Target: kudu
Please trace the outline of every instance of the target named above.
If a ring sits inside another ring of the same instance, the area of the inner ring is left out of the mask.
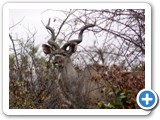
[[[76,50],[77,45],[82,42],[83,34],[84,31],[89,28],[95,26],[95,24],[90,24],[86,25],[80,29],[79,36],[78,34],[78,39],[72,40],[71,40],[66,43],[61,47],[54,41],[56,41],[54,29],[49,26],[50,24],[50,18],[47,25],[46,24],[46,29],[48,29],[51,33],[51,37],[48,41],[48,44],[50,45],[44,44],[42,46],[43,50],[45,54],[49,54],[53,56],[54,56],[53,64],[57,67],[58,71],[57,79],[59,80],[58,84],[65,98],[72,106],[72,108],[95,108],[97,102],[101,100],[103,100],[101,96],[101,90],[104,84],[103,85],[101,80],[97,81],[99,82],[91,80],[93,77],[97,75],[96,71],[90,67],[86,67],[86,69],[82,72],[78,72],[74,67],[70,57]]]
[[[84,31],[91,27],[95,27],[95,24],[88,24],[81,28],[78,37],[78,39],[72,40],[71,40],[66,43],[61,47],[55,42],[56,40],[56,36],[53,28],[50,27],[50,18],[47,25],[46,24],[46,29],[48,29],[51,33],[51,37],[48,41],[49,45],[45,44],[42,45],[43,50],[45,54],[49,54],[54,57],[53,62],[53,63],[57,70],[58,70],[57,79],[57,83],[61,91],[63,97],[65,101],[70,106],[66,108],[97,108],[97,103],[101,101],[108,102],[107,99],[111,96],[107,96],[105,92],[108,91],[105,89],[109,88],[110,84],[118,86],[120,85],[124,87],[122,88],[128,89],[128,88],[133,91],[135,91],[135,96],[138,92],[138,91],[144,88],[144,71],[140,72],[123,72],[115,65],[109,67],[103,66],[87,65],[85,69],[81,72],[76,70],[75,68],[70,57],[76,50],[77,45],[82,42],[83,34]]]

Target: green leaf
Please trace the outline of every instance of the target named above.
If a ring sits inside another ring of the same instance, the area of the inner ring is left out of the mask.
[[[122,99],[127,97],[123,95],[119,97]]]

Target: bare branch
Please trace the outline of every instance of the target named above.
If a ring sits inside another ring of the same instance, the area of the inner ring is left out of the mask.
[[[19,69],[19,64],[17,55],[16,48],[14,42],[14,41],[11,35],[9,33],[9,37],[12,43],[15,56],[16,60],[16,64]]]
[[[23,21],[25,17],[23,17],[20,21],[13,25],[14,26],[9,27],[9,29],[11,29],[19,24]]]

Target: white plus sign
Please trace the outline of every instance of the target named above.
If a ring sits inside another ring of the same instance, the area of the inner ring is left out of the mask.
[[[146,105],[148,105],[150,100],[151,102],[152,100],[152,98],[149,98],[149,93],[148,95],[147,93],[145,98],[141,98],[143,99],[141,100],[146,102]]]

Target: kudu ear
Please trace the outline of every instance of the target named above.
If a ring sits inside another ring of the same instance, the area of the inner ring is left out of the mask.
[[[46,54],[50,54],[51,52],[51,47],[49,45],[43,44],[42,43],[42,48],[44,53]]]
[[[62,49],[66,51],[66,53],[67,51],[69,55],[73,55],[71,54],[74,53],[76,50],[78,44],[82,42],[82,37],[83,39],[82,35],[83,37],[83,32],[87,29],[91,27],[94,27],[96,25],[94,24],[89,24],[84,26],[83,26],[80,30],[78,37],[79,38],[75,40],[71,40],[67,42],[67,43],[63,45]],[[69,48],[68,50],[66,49]]]
[[[77,48],[78,43],[77,45],[77,43],[72,43],[74,44],[70,44],[69,48],[70,47],[69,49],[71,50],[69,51],[72,55],[72,53],[76,52]]]

